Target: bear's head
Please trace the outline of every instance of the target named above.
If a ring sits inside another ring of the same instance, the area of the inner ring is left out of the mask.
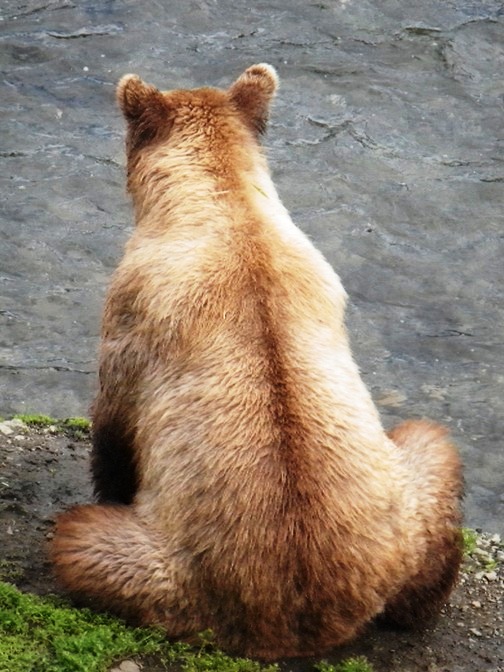
[[[220,124],[225,125],[228,120],[238,118],[247,129],[257,137],[265,131],[269,113],[269,106],[278,86],[278,79],[275,69],[267,64],[257,64],[250,67],[226,90],[207,88],[184,90],[161,91],[154,86],[144,83],[137,75],[129,74],[122,77],[117,88],[117,100],[128,125],[127,150],[129,155],[152,144],[168,140],[171,135],[177,131],[190,135],[195,131],[206,134],[207,140]]]

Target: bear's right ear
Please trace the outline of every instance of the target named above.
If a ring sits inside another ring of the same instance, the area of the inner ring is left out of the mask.
[[[162,93],[155,87],[144,83],[137,75],[131,74],[126,74],[120,80],[117,86],[116,95],[118,103],[126,119],[130,122],[138,121],[145,112],[150,109],[155,109],[159,106],[164,107],[164,102]]]
[[[229,89],[231,99],[250,124],[253,130],[258,134],[264,133],[269,115],[269,107],[278,87],[278,77],[274,68],[270,64],[262,63],[250,67],[243,73]]]
[[[130,135],[130,145],[135,148],[144,145],[155,137],[160,130],[165,129],[169,123],[170,113],[169,107],[163,94],[156,87],[144,83],[137,75],[127,74],[122,77],[117,86],[116,97],[123,114],[128,123]]]

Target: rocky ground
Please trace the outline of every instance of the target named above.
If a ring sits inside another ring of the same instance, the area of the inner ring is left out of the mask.
[[[89,441],[84,437],[66,435],[54,426],[42,430],[30,428],[16,421],[0,423],[0,538],[4,541],[0,550],[0,579],[13,582],[21,589],[43,594],[56,591],[45,551],[55,513],[77,503],[91,500],[91,489],[88,474]],[[467,561],[458,586],[436,627],[415,634],[387,631],[373,626],[356,642],[339,650],[329,657],[331,663],[355,655],[365,655],[376,672],[504,672],[504,639],[502,606],[504,602],[504,549],[499,535],[483,535],[476,537],[473,551]],[[288,661],[281,664],[282,672],[303,672],[311,667],[306,661]],[[143,660],[135,668],[150,672],[160,669]],[[135,663],[129,661],[119,669],[126,669]]]

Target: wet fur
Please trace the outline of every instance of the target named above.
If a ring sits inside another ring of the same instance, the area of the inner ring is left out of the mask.
[[[460,525],[461,466],[445,429],[426,421],[408,421],[387,435],[352,358],[343,322],[346,295],[337,275],[293,222],[279,200],[258,142],[278,80],[272,67],[263,64],[250,67],[227,91],[212,89],[161,92],[129,74],[119,82],[117,97],[127,122],[128,185],[135,207],[136,227],[109,288],[103,317],[99,391],[93,409],[93,471],[98,504],[75,507],[58,518],[51,554],[62,586],[78,598],[115,611],[137,623],[163,625],[170,637],[190,637],[202,629],[213,628],[218,644],[230,651],[266,658],[318,654],[355,636],[378,613],[395,623],[421,624],[437,613],[452,588],[460,561]]]

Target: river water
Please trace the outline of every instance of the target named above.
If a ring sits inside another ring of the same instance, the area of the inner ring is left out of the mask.
[[[281,0],[262,2],[238,0],[140,1],[132,0],[2,0],[0,45],[2,146],[0,156],[2,190],[0,242],[0,414],[35,411],[60,417],[86,414],[95,382],[100,307],[107,281],[133,223],[124,187],[123,124],[114,102],[114,85],[125,72],[135,72],[160,87],[227,86],[249,64],[266,60],[279,70],[281,85],[266,141],[275,181],[296,222],[312,237],[339,273],[350,296],[348,323],[357,362],[388,427],[402,418],[428,416],[450,426],[466,463],[466,523],[504,533],[503,447],[504,375],[504,198],[504,8],[501,0],[419,0],[412,4],[397,0]]]

